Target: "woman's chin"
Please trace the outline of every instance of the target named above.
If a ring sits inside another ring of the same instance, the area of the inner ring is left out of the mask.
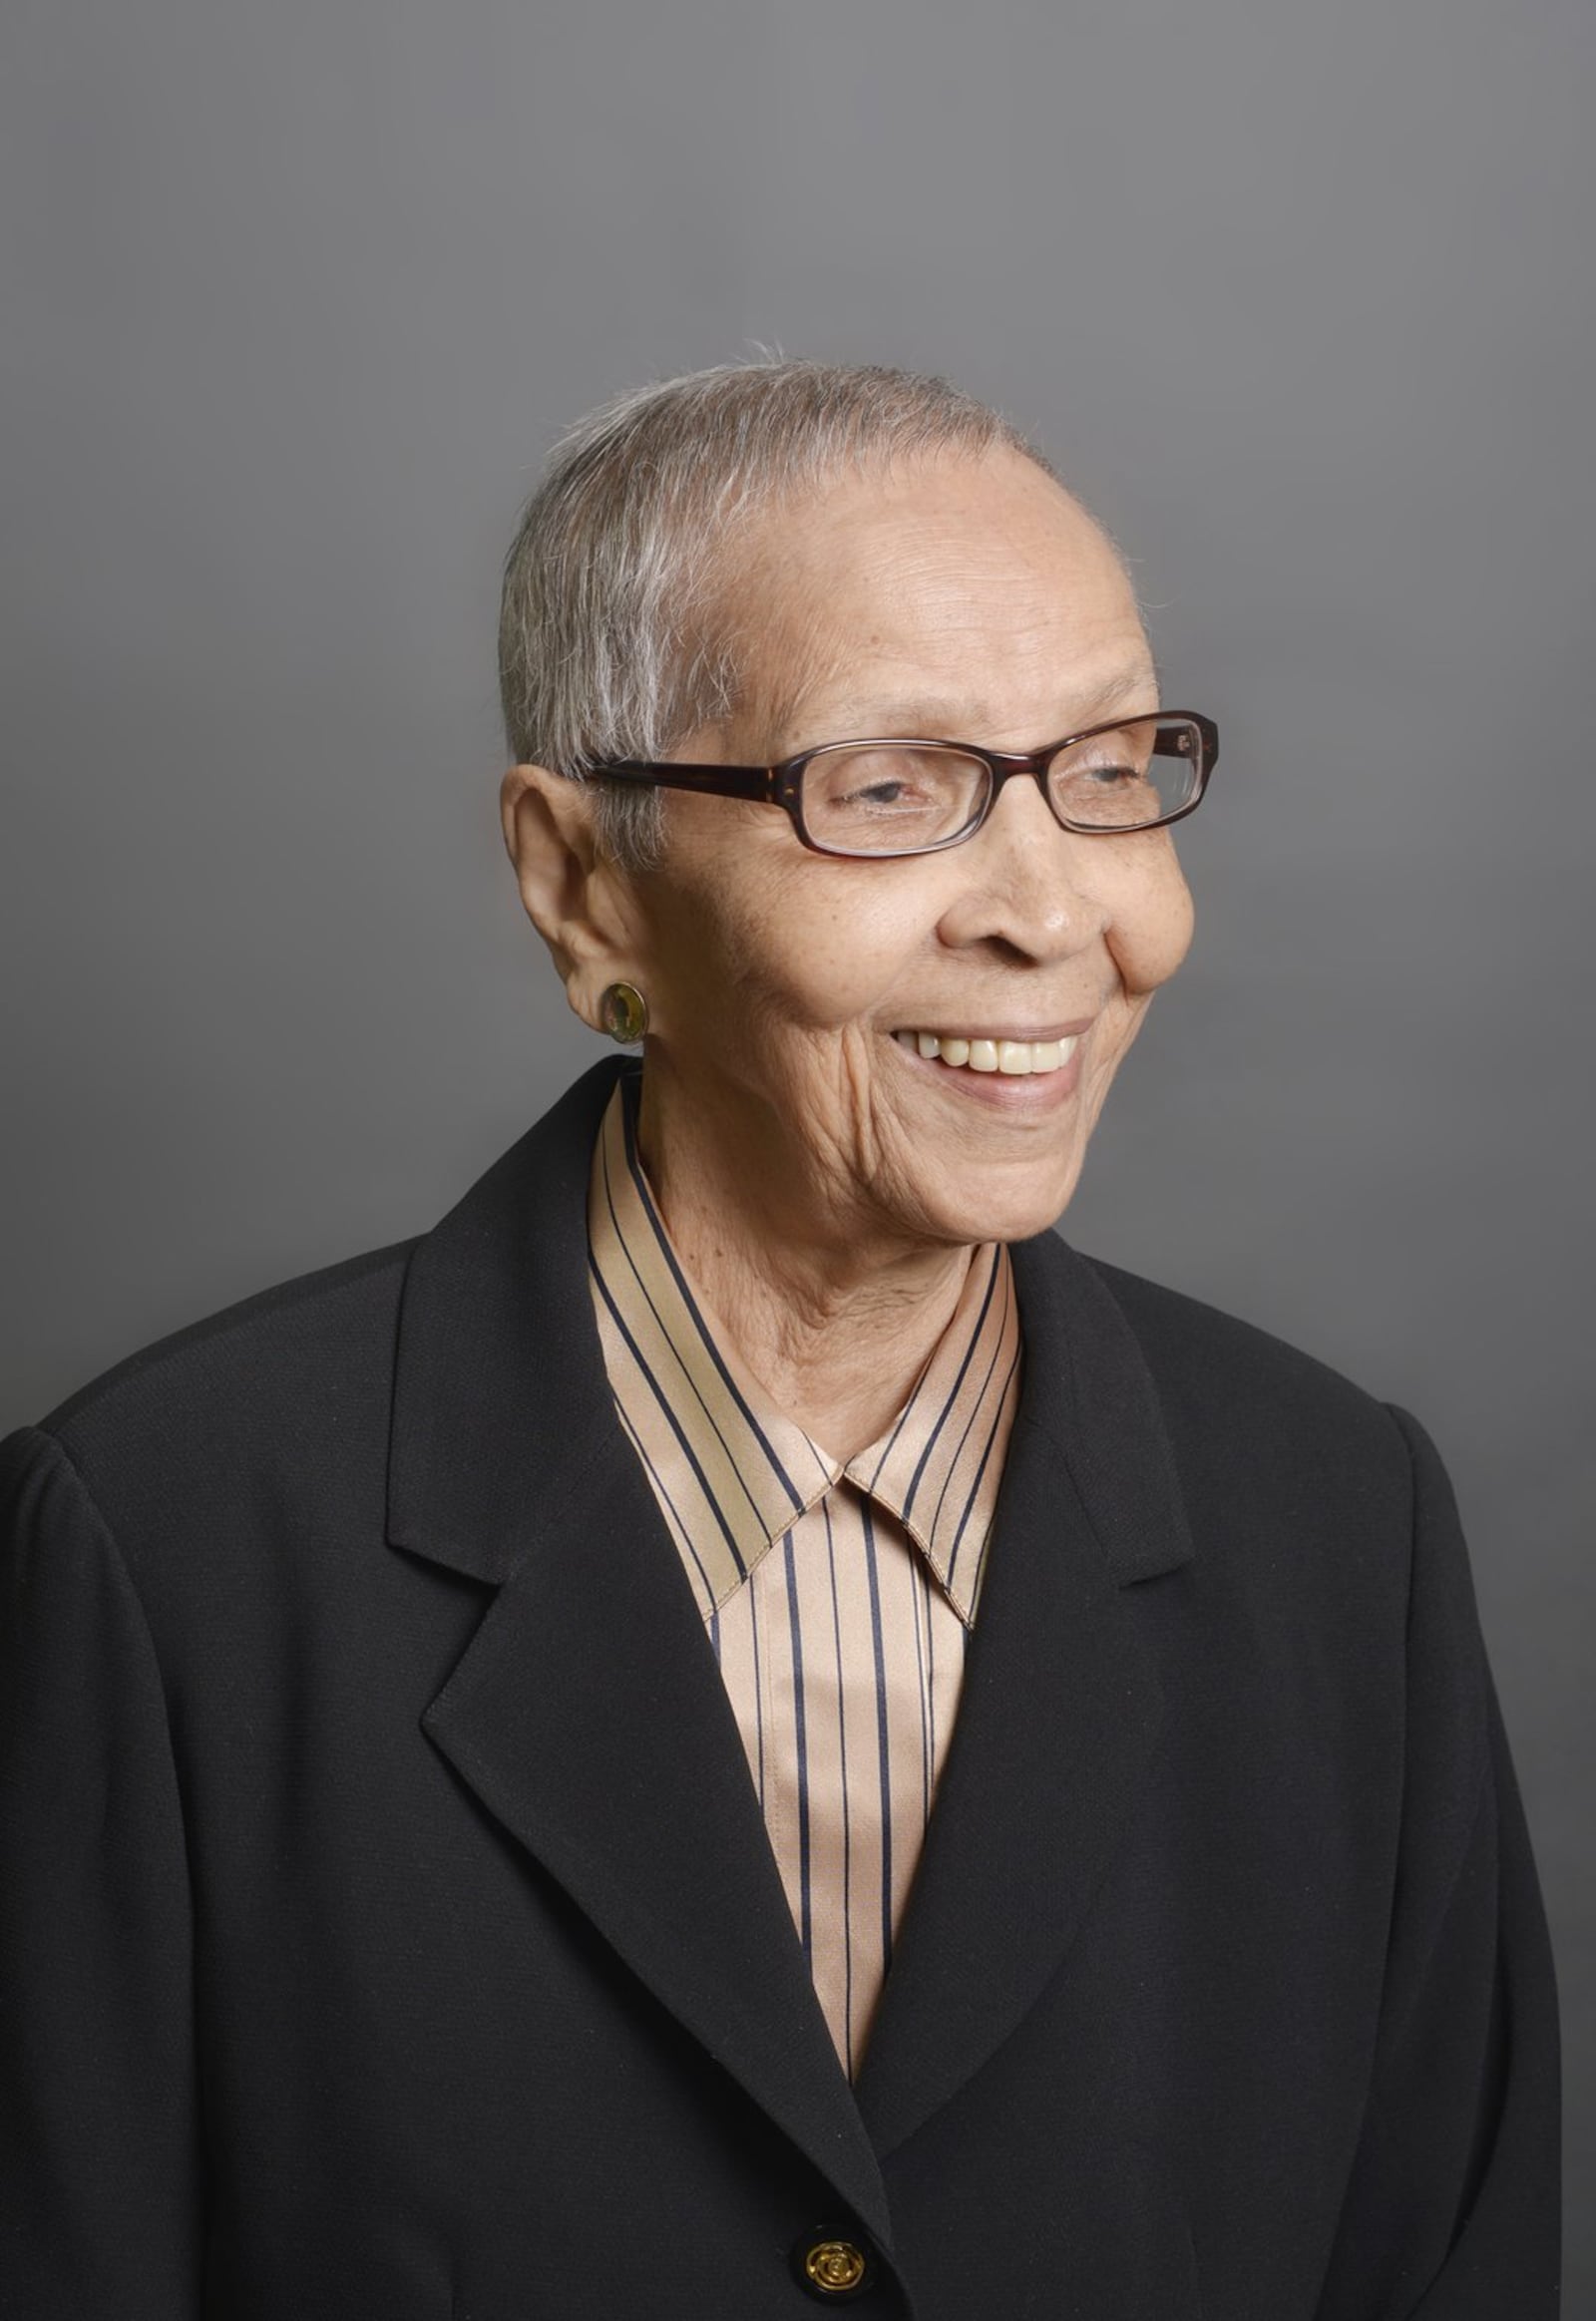
[[[1066,1168],[994,1170],[962,1172],[958,1180],[924,1188],[925,1213],[937,1239],[964,1244],[1022,1241],[1052,1228],[1064,1214],[1079,1177],[1079,1157]]]

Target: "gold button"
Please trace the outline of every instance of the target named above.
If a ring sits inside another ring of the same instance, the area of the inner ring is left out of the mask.
[[[813,2243],[804,2256],[804,2269],[808,2280],[821,2292],[828,2295],[844,2295],[858,2289],[866,2273],[866,2259],[862,2250],[852,2242],[840,2239],[826,2239]]]

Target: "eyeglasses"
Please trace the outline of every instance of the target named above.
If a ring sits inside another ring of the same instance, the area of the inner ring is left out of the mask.
[[[1006,781],[1030,774],[1060,827],[1082,835],[1115,836],[1161,828],[1186,816],[1200,803],[1219,750],[1215,722],[1195,713],[1162,712],[1092,727],[1031,752],[1004,752],[942,739],[874,738],[824,744],[763,768],[614,759],[591,767],[590,776],[753,800],[784,809],[804,846],[822,854],[860,859],[909,857],[955,847],[983,828]]]

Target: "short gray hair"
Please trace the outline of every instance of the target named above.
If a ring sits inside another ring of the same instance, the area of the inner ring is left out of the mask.
[[[730,716],[739,698],[739,674],[715,597],[730,541],[745,520],[789,494],[821,486],[851,464],[862,471],[907,456],[1009,448],[1052,475],[1050,464],[1004,417],[941,379],[890,368],[763,358],[696,372],[624,393],[581,420],[558,445],[520,523],[505,566],[500,631],[500,680],[507,739],[515,758],[579,778],[608,758],[659,759],[695,728]],[[599,840],[620,862],[639,868],[658,860],[663,810],[658,790],[599,781],[596,786]]]

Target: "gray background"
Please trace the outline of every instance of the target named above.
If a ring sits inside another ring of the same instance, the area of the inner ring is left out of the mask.
[[[1592,1614],[1590,1126],[1591,666],[1596,19],[1585,0],[1281,7],[1280,0],[1000,5],[589,5],[557,14],[490,1],[12,6],[5,58],[4,493],[0,1428],[26,1420],[138,1344],[276,1279],[425,1228],[591,1055],[524,924],[499,844],[493,639],[498,562],[538,461],[559,426],[616,387],[753,346],[942,368],[1030,424],[1134,555],[1169,694],[1219,717],[1224,763],[1185,844],[1200,938],[1115,1093],[1069,1226],[1075,1240],[1276,1329],[1419,1411],[1453,1467],[1559,1948],[1568,2048],[1571,2185],[1596,2176],[1588,1693]],[[1568,2311],[1596,2310],[1591,2202],[1570,2215]]]

